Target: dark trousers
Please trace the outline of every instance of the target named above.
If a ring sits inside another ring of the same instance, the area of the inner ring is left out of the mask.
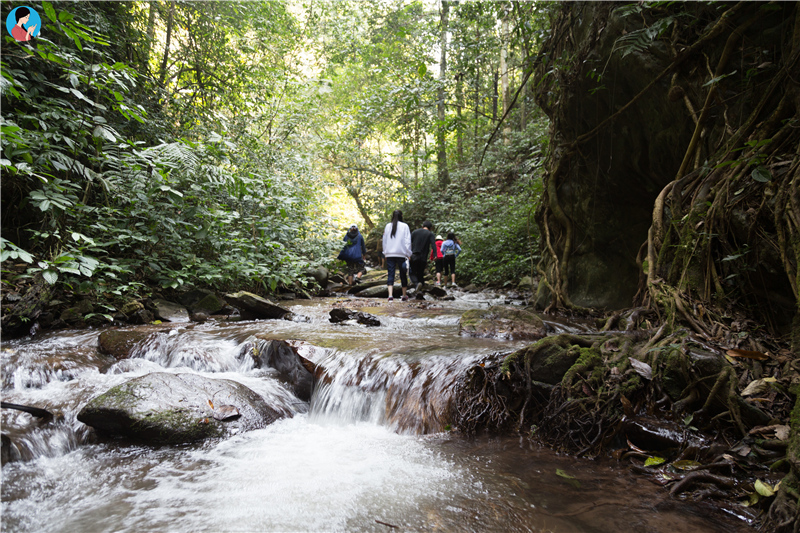
[[[419,283],[424,283],[424,277],[425,269],[427,265],[427,261],[424,259],[416,261],[412,259],[410,262],[410,278],[413,286]]]
[[[386,259],[388,275],[387,285],[393,285],[395,277],[395,270],[399,269],[400,278],[402,287],[408,287],[407,270],[405,264],[406,259],[401,257],[387,257]]]

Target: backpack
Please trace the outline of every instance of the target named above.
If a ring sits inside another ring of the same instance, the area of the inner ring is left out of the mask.
[[[445,256],[452,256],[456,255],[456,248],[455,243],[451,242],[446,246],[443,244],[441,248],[442,254]]]

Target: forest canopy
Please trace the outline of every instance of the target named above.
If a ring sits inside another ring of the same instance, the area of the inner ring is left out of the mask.
[[[430,218],[439,232],[454,231],[478,253],[464,255],[463,278],[480,283],[504,284],[533,271],[539,248],[533,215],[541,189],[541,163],[546,144],[547,119],[534,107],[526,85],[535,53],[547,31],[549,4],[392,1],[374,2],[32,2],[27,4],[41,16],[41,31],[30,42],[17,42],[6,32],[2,49],[2,241],[3,279],[5,284],[24,283],[37,275],[67,291],[104,297],[111,311],[117,298],[194,285],[273,292],[296,282],[306,268],[331,264],[342,233],[355,221],[367,233],[380,230],[394,208],[403,207],[412,226]],[[2,2],[4,20],[21,4]]]

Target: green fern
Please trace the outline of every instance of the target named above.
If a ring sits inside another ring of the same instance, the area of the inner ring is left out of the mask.
[[[641,53],[647,50],[651,44],[661,37],[666,31],[675,21],[675,17],[669,16],[658,20],[650,26],[633,31],[617,39],[614,45],[613,51],[621,52],[623,58],[632,53]]]

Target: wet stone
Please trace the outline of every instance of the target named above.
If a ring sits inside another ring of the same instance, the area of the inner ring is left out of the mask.
[[[177,444],[193,442],[209,438],[230,436],[240,432],[262,428],[285,416],[268,405],[262,397],[247,387],[233,380],[208,378],[195,374],[175,374],[158,372],[135,378],[115,387],[92,399],[78,414],[78,420],[92,427],[103,436],[120,437],[151,444]]]

